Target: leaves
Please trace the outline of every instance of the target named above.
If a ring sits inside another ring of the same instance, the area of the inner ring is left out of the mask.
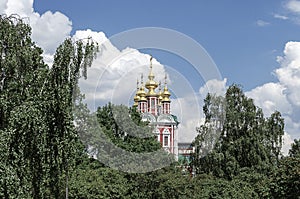
[[[2,144],[4,153],[1,153],[1,161],[4,166],[8,168],[13,168],[12,173],[14,180],[3,180],[1,186],[6,187],[1,194],[7,197],[13,197],[15,186],[21,187],[19,188],[20,197],[28,198],[28,194],[33,198],[42,198],[46,193],[49,197],[60,198],[61,187],[64,181],[63,175],[68,176],[70,171],[74,165],[74,161],[78,153],[77,149],[78,137],[73,124],[73,107],[77,97],[74,93],[77,87],[80,69],[90,66],[94,56],[94,44],[89,42],[84,45],[82,41],[74,42],[67,38],[64,43],[58,47],[53,65],[51,69],[46,66],[43,62],[42,55],[42,50],[33,43],[30,37],[31,31],[30,27],[19,18],[15,16],[1,16],[0,21],[0,65],[1,69],[0,118],[0,123],[1,139],[7,142]],[[5,174],[1,173],[1,179],[6,179]]]
[[[300,139],[297,140],[296,138],[294,141],[294,143],[292,143],[291,148],[289,151],[289,156],[292,157],[296,158],[300,158]]]
[[[160,145],[152,135],[146,123],[142,122],[139,114],[135,109],[110,104],[98,108],[97,113],[91,113],[83,102],[83,98],[77,85],[79,77],[87,78],[87,68],[90,67],[98,48],[91,38],[79,41],[65,40],[57,49],[52,69],[43,63],[42,51],[31,39],[31,28],[17,16],[0,16],[0,168],[0,198],[64,198],[68,190],[69,198],[296,198],[300,195],[299,140],[295,140],[289,153],[289,157],[282,157],[280,152],[284,127],[284,121],[280,113],[276,111],[269,118],[265,118],[261,109],[255,106],[253,100],[245,96],[240,86],[233,85],[228,88],[225,97],[208,94],[203,108],[206,118],[205,124],[197,129],[198,135],[193,144],[197,148],[190,165],[198,172],[195,178],[182,174],[182,168],[176,164],[152,172],[128,174],[106,167],[99,162],[89,158],[86,152],[93,152],[99,156],[104,151],[90,150],[86,144],[99,145],[115,155],[103,157],[114,163],[115,168],[125,167],[129,171],[145,171],[145,167],[151,167],[154,163],[158,163],[168,156],[153,155],[150,160],[145,161],[142,155],[137,163],[135,157],[119,155],[118,150],[124,150],[130,153],[142,154],[146,152],[150,154],[160,149]],[[112,141],[113,147],[104,143],[107,137]],[[87,143],[81,143],[79,136],[83,139]],[[99,135],[99,128],[103,134]]]
[[[206,115],[206,123],[198,129],[199,134],[194,143],[197,148],[193,163],[198,173],[211,173],[217,176],[231,179],[239,173],[242,168],[255,168],[256,171],[266,174],[271,171],[270,169],[276,164],[281,156],[282,137],[284,133],[284,122],[279,112],[273,113],[270,118],[264,118],[261,109],[255,106],[252,99],[245,96],[238,85],[233,85],[228,88],[224,99],[209,94],[205,100],[204,111]],[[220,137],[216,136],[218,131],[220,131]],[[211,152],[207,155],[208,147]],[[222,117],[224,112],[224,118]]]

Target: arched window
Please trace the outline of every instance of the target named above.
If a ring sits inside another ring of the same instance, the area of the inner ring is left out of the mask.
[[[169,147],[170,145],[170,132],[166,127],[163,131],[163,146],[165,147]]]

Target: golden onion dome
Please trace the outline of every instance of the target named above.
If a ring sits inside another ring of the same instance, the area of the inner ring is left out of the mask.
[[[143,82],[143,75],[141,75],[141,85],[139,89],[136,94],[139,98],[138,102],[139,101],[147,101],[146,96],[148,94],[146,94]]]
[[[146,96],[147,95],[144,89],[144,86],[142,86],[139,91],[139,101],[147,101]]]
[[[155,76],[154,75],[152,71],[152,61],[153,57],[151,55],[150,62],[150,71],[148,76],[148,80],[145,85],[145,86],[148,90],[147,96],[158,96],[158,95],[155,91],[155,90],[158,86],[158,83],[154,81]]]
[[[133,106],[137,107],[138,106],[138,102],[140,99],[140,97],[136,95],[134,97],[134,102]]]
[[[167,86],[167,81],[166,83],[167,76],[165,76],[165,83],[164,90],[162,94],[163,99],[161,100],[164,102],[170,102],[171,101],[170,98],[171,94],[168,89]]]
[[[170,102],[171,101],[169,97],[171,96],[171,94],[168,89],[169,88],[165,87],[163,92],[162,95],[163,99],[161,100],[164,102]]]
[[[137,107],[138,106],[138,102],[140,99],[139,94],[138,96],[139,88],[139,82],[137,79],[137,89],[136,93],[134,97],[134,102],[133,106]]]
[[[162,102],[163,98],[162,94],[163,94],[161,90],[161,82],[159,82],[159,89],[158,98],[159,104]]]

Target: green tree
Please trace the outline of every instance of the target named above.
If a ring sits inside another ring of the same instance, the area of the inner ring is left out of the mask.
[[[185,191],[187,186],[189,183],[190,177],[184,176],[181,174],[181,170],[173,165],[154,171],[146,173],[138,174],[130,174],[126,176],[130,185],[129,194],[129,198],[143,198],[147,199],[158,198],[182,198],[186,193]],[[189,190],[192,191],[194,190]]]
[[[300,194],[300,158],[299,154],[300,150],[300,144],[299,140],[295,139],[289,152],[289,156],[287,157],[282,158],[279,162],[279,166],[278,167],[272,176],[272,183],[271,188],[272,196],[275,198],[299,198]]]
[[[300,158],[289,157],[285,157],[280,160],[280,162],[278,168],[272,176],[272,180],[271,191],[273,198],[286,198],[290,199],[299,198],[300,194]]]
[[[139,153],[144,152],[150,152],[158,150],[161,148],[160,145],[155,138],[154,134],[152,134],[151,129],[147,127],[147,123],[141,121],[141,117],[135,108],[128,108],[122,105],[115,105],[108,103],[110,104],[98,108],[97,113],[97,117],[101,127],[106,133],[107,136],[112,140],[114,144],[128,151]],[[130,115],[130,117],[127,116]]]
[[[75,198],[96,198],[94,199],[103,198],[128,198],[128,190],[129,188],[127,180],[124,173],[109,168],[104,166],[96,160],[88,158],[83,158],[84,160],[82,163],[77,165],[75,170],[71,173],[69,184],[70,182],[70,192],[69,197],[70,199]]]
[[[257,194],[253,189],[249,183],[239,180],[233,180],[229,181],[225,179],[221,178],[217,178],[209,175],[200,175],[195,178],[191,180],[189,184],[186,186],[190,186],[188,190],[186,190],[186,194],[181,198],[219,198],[221,199],[226,198],[230,199],[234,198],[238,199],[243,198],[247,199],[248,198],[259,198]]]
[[[289,151],[289,156],[292,157],[296,158],[300,158],[300,139],[296,140],[298,139],[294,139],[294,143],[292,143],[291,148]]]
[[[1,191],[0,196],[6,198],[16,197],[23,198],[41,198],[46,197],[59,198],[62,193],[61,187],[67,187],[68,173],[72,167],[74,158],[77,152],[78,137],[73,124],[73,115],[74,95],[81,68],[86,77],[86,68],[90,65],[96,50],[94,43],[89,40],[85,43],[81,41],[74,42],[68,39],[57,49],[52,69],[43,63],[42,50],[36,46],[30,37],[31,31],[30,27],[19,18],[14,16],[0,16],[0,69],[1,73],[0,116],[1,152],[1,167],[6,169],[0,171],[1,176]],[[67,178],[62,179],[63,175]]]
[[[48,116],[48,128],[49,128],[46,141],[51,148],[48,161],[51,166],[49,172],[51,177],[50,184],[51,193],[54,193],[54,197],[58,198],[60,193],[59,186],[60,176],[65,175],[66,191],[67,193],[67,184],[70,169],[74,163],[75,157],[77,153],[76,143],[78,142],[78,136],[73,122],[74,120],[74,107],[78,92],[78,79],[80,76],[80,69],[82,69],[83,75],[86,78],[86,68],[91,65],[94,54],[97,50],[93,41],[89,40],[84,45],[83,41],[76,41],[75,43],[70,39],[66,39],[58,48],[54,57],[54,62],[50,72],[49,79],[47,87],[51,97],[48,101],[50,104]]]
[[[246,168],[252,168],[257,172],[268,174],[274,166],[278,164],[282,142],[282,138],[284,131],[284,122],[279,112],[274,112],[270,118],[264,118],[262,110],[254,105],[253,100],[245,96],[241,88],[236,85],[232,85],[227,90],[224,100],[215,100],[216,96],[208,95],[205,100],[204,111],[206,117],[206,121],[204,125],[200,127],[199,134],[194,142],[197,148],[194,157],[193,166],[197,168],[197,173],[210,173],[216,176],[223,177],[227,179],[231,179],[238,174],[242,170]],[[198,152],[202,150],[203,143],[207,142],[205,135],[220,129],[220,136],[215,144],[215,148],[204,157]],[[222,113],[225,113],[224,118],[222,118]]]
[[[215,148],[219,141],[219,140],[225,120],[225,101],[224,97],[220,96],[213,95],[208,93],[204,101],[203,111],[205,115],[205,123],[196,129],[198,134],[192,144],[195,148],[195,152],[192,156],[192,164],[195,168],[197,173],[205,172],[206,169],[208,173],[210,169],[208,165],[215,167],[208,162],[205,162],[209,159],[203,157],[208,155],[210,156],[214,153],[213,149]],[[218,159],[222,157],[218,156],[214,156]],[[206,167],[202,167],[201,165],[206,165]]]
[[[47,68],[43,61],[41,56],[42,50],[35,45],[31,40],[30,35],[31,28],[16,16],[0,16],[0,69],[1,73],[0,78],[1,83],[0,88],[0,122],[1,140],[6,141],[2,145],[1,161],[4,167],[8,168],[8,173],[12,174],[11,176],[1,173],[1,187],[4,187],[0,194],[5,198],[12,197],[28,197],[31,189],[33,197],[37,198],[41,195],[40,184],[42,184],[44,172],[38,173],[43,169],[41,164],[43,157],[37,154],[44,152],[45,148],[41,143],[43,139],[43,134],[45,125],[43,124],[45,114],[41,111],[44,107],[40,104],[42,97],[40,91],[43,81],[46,76]]]
[[[174,157],[162,149],[159,142],[156,140],[155,136],[152,132],[152,130],[146,123],[142,122],[139,113],[135,110],[122,105],[113,105],[109,104],[106,106],[98,108],[97,116],[100,126],[98,132],[97,143],[94,148],[96,149],[97,157],[100,161],[113,168],[129,172],[147,172],[164,167],[170,164],[174,161]]]

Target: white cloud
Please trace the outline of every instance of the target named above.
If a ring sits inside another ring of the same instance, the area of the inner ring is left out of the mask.
[[[3,14],[4,12],[7,8],[7,1],[9,0],[4,0],[0,1],[0,14]]]
[[[88,80],[80,79],[80,87],[85,96],[90,109],[95,110],[96,107],[103,105],[111,101],[115,104],[120,104],[131,105],[133,101],[132,97],[136,90],[136,78],[140,79],[140,74],[144,73],[144,84],[147,80],[149,71],[149,62],[150,56],[142,53],[135,49],[127,48],[121,51],[112,45],[102,32],[94,32],[90,30],[77,31],[73,37],[75,39],[80,39],[92,36],[100,44],[101,48],[100,52],[97,58],[93,63],[92,67],[88,71]],[[162,65],[154,58],[153,61],[153,71],[156,81],[163,80],[166,72],[168,72],[168,87],[172,94],[171,99],[171,110],[172,114],[177,115],[180,122],[179,129],[179,142],[190,142],[196,137],[196,127],[200,125],[202,116],[203,97],[194,91],[186,78],[182,77],[177,71],[174,71]],[[225,90],[226,78],[223,81],[211,80],[202,88],[200,88],[202,95],[206,95],[206,91],[215,92],[219,94],[224,94]]]
[[[277,59],[281,66],[279,69],[275,70],[275,73],[279,80],[282,85],[286,87],[286,91],[285,92],[287,96],[291,103],[299,108],[300,108],[300,91],[299,93],[300,84],[300,42],[288,42],[285,46],[284,52],[284,56],[279,56]]]
[[[76,40],[80,40],[84,39],[91,38],[100,44],[101,44],[107,41],[108,40],[104,33],[102,32],[97,32],[90,30],[92,29],[89,29],[85,30],[77,30],[76,32],[73,36],[74,39]],[[110,50],[112,50],[111,48]]]
[[[286,96],[284,93],[285,87],[278,83],[268,83],[261,86],[257,87],[250,91],[245,93],[250,98],[254,99],[255,104],[263,109],[264,114],[268,117],[276,110],[286,114],[291,114],[292,110],[292,107],[288,101]]]
[[[300,14],[300,1],[295,0],[291,0],[289,1],[285,4],[285,7],[290,11],[297,14]]]
[[[54,54],[57,47],[69,36],[72,29],[72,24],[70,20],[63,14],[59,12],[51,13],[53,12],[48,11],[47,12],[40,16],[36,13],[31,16],[31,20],[30,23],[32,27],[32,37],[34,41],[36,41],[37,44],[42,47],[46,54],[47,53]]]
[[[278,14],[274,14],[273,17],[278,19],[287,20],[289,19],[289,17],[282,15]]]
[[[284,10],[284,15],[279,13],[277,13],[273,14],[273,17],[278,19],[291,21],[292,22],[297,25],[300,25],[300,1],[298,0],[286,0],[284,4],[283,5]]]
[[[129,48],[120,50],[113,46],[107,39],[103,32],[95,32],[91,30],[85,30],[83,31],[77,31],[73,38],[76,39],[83,39],[90,36],[100,44],[101,50],[91,69],[88,70],[88,80],[80,80],[81,88],[86,95],[90,107],[101,105],[111,101],[128,105],[132,104],[132,96],[136,89],[136,80],[142,72],[144,75],[144,82],[146,81],[149,70],[149,55],[141,53],[134,49]],[[286,124],[285,146],[288,146],[292,137],[299,137],[300,127],[300,92],[298,92],[300,85],[300,42],[288,42],[285,47],[283,56],[278,57],[278,61],[281,66],[275,72],[279,80],[279,83],[269,83],[256,88],[246,94],[257,100],[256,103],[262,107],[267,115],[277,108],[284,116]],[[44,59],[47,63],[53,62],[53,54],[58,45],[67,37],[69,36],[72,28],[72,23],[68,17],[58,11],[53,13],[49,11],[42,14],[35,12],[33,8],[33,0],[2,0],[0,3],[0,13],[8,15],[13,14],[17,14],[23,17],[28,17],[32,30],[32,39],[45,50]],[[172,101],[172,107],[173,113],[179,116],[181,122],[179,130],[181,132],[180,139],[184,141],[191,141],[196,134],[195,129],[202,122],[202,101],[208,91],[223,95],[226,89],[226,78],[223,81],[211,80],[201,87],[198,94],[179,86],[174,86],[179,81],[173,81],[169,87],[175,97]],[[154,59],[153,63],[157,81],[162,80],[167,68]],[[291,0],[286,3],[286,9],[295,14],[300,14],[300,1]],[[271,23],[259,19],[256,23],[259,26],[265,26]],[[273,17],[285,20],[291,18],[276,13]],[[170,75],[171,80],[174,76]],[[187,84],[185,88],[189,88]]]
[[[69,36],[72,29],[72,22],[68,18],[68,17],[63,14],[59,12],[53,13],[49,11],[41,15],[33,10],[33,0],[6,0],[0,4],[0,10],[1,14],[11,15],[12,14],[18,14],[20,17],[29,19],[29,23],[32,29],[32,38],[37,44],[39,46],[44,50],[44,59],[46,63],[51,65],[56,48],[63,42],[65,38]]]
[[[184,97],[173,99],[171,104],[171,108],[172,114],[178,115],[178,119],[180,123],[178,128],[179,136],[179,141],[182,142],[192,142],[197,134],[196,130],[196,126],[197,127],[204,123],[204,118],[202,110],[203,103],[202,101],[203,99],[198,95],[194,93],[190,93],[190,94],[184,96]]]
[[[30,17],[31,14],[32,16],[33,10],[33,0],[21,0],[23,1],[15,0],[7,0],[6,8],[5,10],[5,14],[9,15],[13,14],[17,14],[21,16],[22,17]]]
[[[257,20],[256,23],[256,25],[262,27],[270,25],[270,23],[262,20]]]
[[[97,56],[97,59],[93,62],[92,66],[88,71],[88,79],[86,80],[80,79],[80,86],[82,91],[86,96],[86,101],[89,104],[89,108],[93,110],[97,107],[105,104],[110,101],[116,104],[120,104],[131,105],[132,103],[131,99],[133,94],[136,90],[136,85],[137,77],[139,80],[142,73],[144,76],[144,83],[147,81],[150,68],[150,55],[144,54],[135,49],[129,48],[124,49],[121,51],[111,44],[103,32],[96,32],[89,30],[80,30],[82,31],[77,31],[73,37],[75,39],[83,39],[91,36],[100,46],[100,51]],[[153,71],[156,76],[154,80],[158,81],[164,78],[165,70],[163,65],[161,65],[154,57],[153,62]]]
[[[300,86],[300,42],[287,42],[283,52],[283,56],[278,56],[277,61],[281,66],[277,69],[276,69],[274,73],[279,81],[276,83],[268,83],[258,87],[246,93],[250,97],[254,99],[256,104],[261,107],[266,115],[270,117],[270,114],[276,110],[280,111],[285,121],[285,130],[283,151],[286,155],[292,140],[300,137],[300,94],[299,90]]]
[[[298,118],[295,118],[290,115],[286,115],[284,118],[285,124],[285,128],[286,132],[288,132],[295,140],[295,138],[299,139],[300,129],[300,123]]]
[[[214,94],[223,96],[225,94],[226,90],[226,84],[227,80],[225,77],[222,81],[215,79],[207,81],[204,86],[202,86],[199,90],[199,92],[204,99],[208,93],[214,93]]]
[[[281,153],[282,151],[283,155],[286,155],[284,156],[288,155],[289,150],[291,147],[292,142],[293,144],[293,140],[289,134],[285,133],[283,136],[283,143]]]

